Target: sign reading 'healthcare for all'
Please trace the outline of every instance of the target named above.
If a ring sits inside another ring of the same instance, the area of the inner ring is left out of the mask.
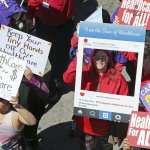
[[[118,13],[118,17],[116,21],[117,22],[120,24],[124,24],[136,26],[142,26],[148,29],[149,31],[150,29],[150,0],[123,0],[120,8]]]
[[[131,118],[128,130],[127,137],[129,141],[131,146],[145,148],[150,149],[150,114],[147,112],[132,112]]]

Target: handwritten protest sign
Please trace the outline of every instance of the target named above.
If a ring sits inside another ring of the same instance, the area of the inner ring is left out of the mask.
[[[147,110],[148,111],[150,112],[150,83],[146,83],[141,89],[140,94],[140,99]]]
[[[33,73],[43,77],[45,69],[48,57],[50,51],[51,43],[28,34],[22,32],[6,26],[2,25],[1,28],[0,32],[2,39],[1,37],[0,51],[9,55],[14,56],[20,59],[28,61],[27,62],[27,66],[31,69]]]
[[[74,115],[87,116],[100,119],[122,122],[128,122],[132,111],[137,111],[139,104],[139,97],[141,80],[142,68],[144,47],[145,33],[145,29],[142,27],[136,27],[124,25],[106,24],[91,23],[87,22],[80,23],[79,36],[79,40],[77,58],[76,79],[75,90],[74,111]],[[132,75],[125,71],[124,77],[123,82],[128,73],[130,80],[123,83],[121,80],[113,78],[113,73],[112,76],[110,71],[107,75],[108,68],[102,77],[97,74],[95,69],[96,63],[94,63],[100,59],[104,60],[108,60],[100,56],[94,56],[99,51],[105,51],[107,54],[109,65],[111,65],[111,61],[115,59],[117,61],[124,56],[132,54],[135,58],[135,64],[132,68]],[[130,82],[130,86],[127,85],[127,82]],[[120,86],[117,84],[121,83]]]
[[[131,146],[145,148],[150,149],[150,114],[146,112],[132,112],[130,123],[128,129],[127,137]]]
[[[22,79],[26,64],[26,61],[24,61],[14,57],[1,52],[0,53],[0,97],[9,101],[11,96],[16,96],[19,87]]]
[[[143,26],[149,30],[150,30],[150,0],[123,0],[120,8],[118,12],[118,21],[116,21],[120,24],[124,24],[136,26]]]

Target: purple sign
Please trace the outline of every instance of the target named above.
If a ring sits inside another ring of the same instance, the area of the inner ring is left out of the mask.
[[[147,110],[149,113],[150,111],[150,82],[146,84],[141,88],[140,93],[140,99]]]

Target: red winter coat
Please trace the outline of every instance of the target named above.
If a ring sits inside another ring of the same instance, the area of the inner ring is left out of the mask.
[[[41,22],[46,25],[59,25],[63,24],[74,15],[75,9],[75,7],[74,0],[28,0],[28,2],[29,12],[30,16],[34,17],[38,17]],[[43,1],[48,3],[49,4],[49,8],[46,8],[42,6],[42,3]]]
[[[128,94],[128,87],[127,83],[123,77],[119,72],[112,68],[107,71],[103,76],[99,78],[95,73],[94,75],[93,69],[91,66],[87,65],[83,67],[82,79],[82,83],[81,88],[84,89],[92,91],[96,91],[97,87],[99,87],[99,91],[102,92],[113,94],[117,94],[126,95]],[[103,136],[107,134],[109,129],[109,121],[96,119],[91,118],[87,117],[81,117],[75,116],[75,120],[77,124],[77,127],[85,133],[92,135],[99,136]],[[76,65],[76,59],[72,59],[74,60],[71,62],[63,76],[64,82],[71,85],[74,85],[75,81]]]

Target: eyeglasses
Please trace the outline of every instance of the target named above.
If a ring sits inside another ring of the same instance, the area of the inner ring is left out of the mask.
[[[107,56],[105,55],[97,55],[93,58],[97,61],[101,60],[103,62],[107,60]]]

